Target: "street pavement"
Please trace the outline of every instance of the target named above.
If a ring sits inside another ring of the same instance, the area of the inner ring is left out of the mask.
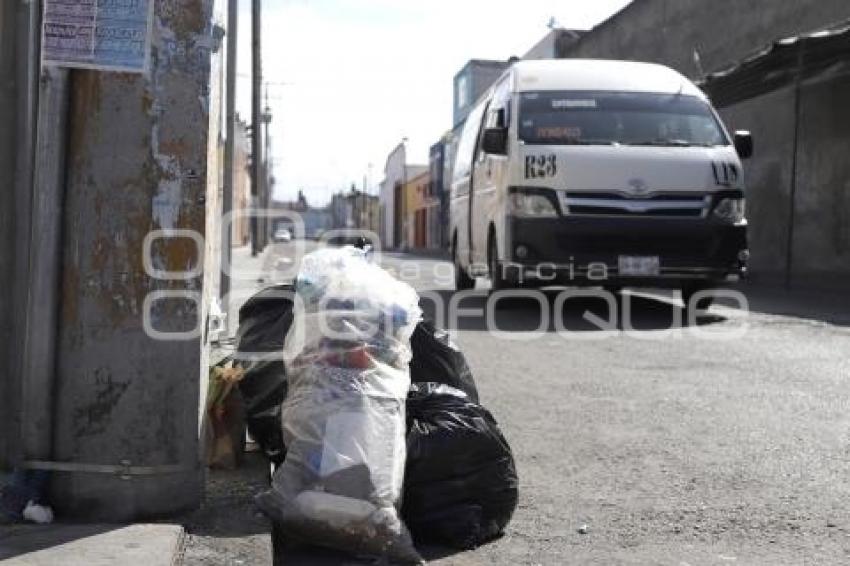
[[[713,307],[693,324],[669,328],[676,317],[688,318],[670,293],[626,293],[617,306],[631,309],[631,327],[620,321],[616,330],[601,333],[588,319],[587,312],[605,318],[609,309],[603,299],[573,298],[556,310],[557,293],[547,293],[541,304],[532,299],[502,299],[492,311],[497,332],[479,315],[443,319],[467,357],[486,407],[493,412],[515,453],[521,482],[520,504],[504,538],[468,553],[428,553],[438,565],[668,564],[677,566],[724,564],[850,564],[850,306],[846,297],[790,294],[774,290],[743,287],[750,311],[728,302]],[[418,288],[430,316],[444,315],[451,297],[451,266],[445,261],[384,253],[381,264]],[[265,257],[266,284],[276,280],[275,269],[290,264],[295,244],[277,244]],[[281,564],[339,564],[322,553],[306,551],[278,557]],[[487,309],[487,283],[479,280],[479,289],[459,303],[460,309]]]

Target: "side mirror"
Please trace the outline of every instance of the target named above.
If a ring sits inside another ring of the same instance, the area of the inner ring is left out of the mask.
[[[505,128],[486,128],[484,131],[482,143],[482,148],[485,153],[497,155],[506,155],[507,151],[507,134],[508,130]]]
[[[754,150],[754,144],[752,136],[749,131],[736,131],[734,135],[734,146],[740,158],[745,159],[752,157]]]

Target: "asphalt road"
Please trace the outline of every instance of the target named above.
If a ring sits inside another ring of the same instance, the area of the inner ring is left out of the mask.
[[[552,309],[557,294],[549,293],[541,305],[532,299],[502,299],[494,310],[497,335],[480,315],[445,320],[468,359],[485,405],[493,412],[513,448],[520,473],[522,498],[506,536],[473,552],[448,555],[431,562],[442,565],[670,564],[674,566],[724,564],[850,564],[850,304],[827,296],[803,298],[745,288],[751,311],[718,305],[694,324],[668,330],[675,317],[686,316],[674,297],[627,293],[633,330],[599,331],[584,316],[589,312],[605,318],[608,305],[600,299],[569,299],[562,308]],[[451,301],[451,266],[441,261],[386,254],[382,264],[410,282],[426,297],[425,301]],[[487,309],[486,283],[459,303],[463,309]],[[305,553],[284,557],[283,564],[339,563]],[[292,253],[289,245],[279,245],[269,257],[269,268]],[[448,309],[428,307],[432,316]]]

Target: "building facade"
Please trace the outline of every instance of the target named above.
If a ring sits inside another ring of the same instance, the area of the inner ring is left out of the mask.
[[[432,219],[439,214],[439,201],[431,195],[430,172],[426,169],[410,179],[404,186],[403,192],[404,198],[404,206],[403,225],[404,239],[402,245],[405,249],[430,249],[435,243],[435,234],[431,232]]]
[[[380,216],[378,233],[382,240],[382,247],[388,249],[402,249],[410,246],[408,227],[407,208],[405,196],[409,181],[429,169],[424,165],[412,165],[407,163],[407,152],[406,141],[403,141],[391,151],[387,158],[384,172],[385,176],[380,185],[379,200]]]
[[[509,61],[473,59],[466,63],[462,69],[455,74],[453,81],[453,127],[463,123],[477,100],[498,78],[506,68],[510,65]]]
[[[553,29],[523,56],[524,60],[561,58],[582,36],[585,32],[580,30],[564,29]]]
[[[377,221],[379,214],[379,197],[365,192],[352,187],[350,191],[346,193],[341,192],[334,195],[329,206],[334,230],[348,228],[376,233],[378,228]]]
[[[439,141],[431,146],[429,150],[429,196],[437,200],[437,213],[432,215],[431,221],[432,225],[429,229],[433,235],[432,248],[446,248],[448,244],[447,230],[448,231],[450,197],[450,169],[448,155],[451,148],[451,135],[449,131]]]
[[[388,154],[384,170],[384,178],[380,185],[380,217],[379,221],[380,227],[379,234],[382,240],[382,247],[392,249],[400,246],[402,235],[400,221],[402,216],[400,208],[402,204],[401,188],[407,181],[407,154],[406,141],[403,141]]]

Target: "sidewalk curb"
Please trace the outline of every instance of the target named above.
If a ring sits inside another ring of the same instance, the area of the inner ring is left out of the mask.
[[[178,534],[171,562],[171,566],[182,566],[184,562],[187,538],[188,535],[185,527],[181,526],[179,534]]]
[[[0,530],[0,561],[5,566],[119,566],[178,566],[182,565],[187,533],[182,525],[159,523],[119,525],[105,524],[58,524],[42,526],[25,524],[11,525]]]

